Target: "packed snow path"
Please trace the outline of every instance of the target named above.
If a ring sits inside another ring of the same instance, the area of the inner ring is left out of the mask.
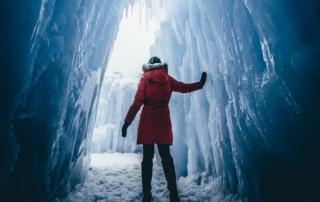
[[[137,202],[142,200],[142,193],[141,176],[140,163],[142,159],[142,154],[96,153],[91,155],[91,167],[87,179],[79,190],[71,193],[68,197],[61,200],[65,202],[67,201],[76,202],[80,201],[87,202],[93,201],[118,202]],[[178,189],[181,201],[199,201],[203,202],[208,201],[221,201],[225,202],[232,201],[241,201],[237,195],[233,195],[220,189],[220,179],[207,178],[204,173],[185,177],[181,177],[178,181]],[[166,186],[166,181],[161,167],[159,167],[154,161],[152,185],[153,201],[165,202],[169,201],[168,192]]]

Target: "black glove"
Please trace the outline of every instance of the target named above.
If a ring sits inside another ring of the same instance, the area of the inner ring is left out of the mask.
[[[130,124],[126,122],[124,122],[122,129],[122,137],[124,137],[125,139],[127,132],[127,128],[128,128]]]
[[[206,72],[202,72],[201,78],[200,81],[202,84],[202,86],[204,86],[206,81],[207,75],[207,73]]]

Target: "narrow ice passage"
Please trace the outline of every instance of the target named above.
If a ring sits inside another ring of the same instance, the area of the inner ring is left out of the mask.
[[[116,153],[95,153],[91,155],[91,164],[88,176],[83,185],[79,190],[73,192],[61,201],[66,202],[68,201],[73,202],[90,202],[88,201],[113,202],[119,201],[128,202],[136,202],[141,201],[142,195],[140,163],[142,159],[142,154],[124,153],[126,154]],[[201,174],[189,175],[188,177],[180,177],[177,183],[181,201],[199,201],[203,202],[207,201],[240,202],[241,200],[238,195],[233,195],[226,191],[221,190],[221,180],[217,178],[205,177],[205,173]],[[169,201],[169,194],[167,190],[165,177],[161,167],[157,165],[154,157],[153,175],[152,184],[153,201],[164,202]]]
[[[141,146],[135,145],[136,123],[130,125],[126,139],[121,138],[120,131],[124,116],[132,101],[137,84],[128,80],[122,82],[115,76],[111,75],[109,81],[111,91],[109,95],[116,94],[109,103],[105,102],[104,118],[95,129],[98,112],[99,95],[103,94],[103,78],[117,39],[123,11],[138,2],[147,9],[148,24],[151,16],[159,16],[160,28],[155,34],[155,42],[149,50],[152,56],[156,55],[169,64],[169,74],[180,81],[191,82],[198,80],[203,71],[208,73],[207,84],[204,90],[188,95],[175,95],[170,102],[174,139],[172,154],[176,168],[180,195],[183,201],[191,201],[208,190],[206,200],[214,200],[227,190],[240,196],[242,200],[250,202],[289,201],[320,201],[320,126],[320,25],[320,0],[189,0],[53,0],[15,1],[3,0],[1,4],[1,29],[0,108],[0,201],[61,201],[97,201],[104,197],[115,197],[109,200],[105,198],[100,201],[128,200],[114,194],[127,191],[131,200],[140,200],[140,161],[124,167],[116,166],[111,162],[103,168],[92,165],[89,171],[91,152],[141,153]],[[168,199],[160,168],[154,167],[153,190],[164,190],[154,194],[155,201]],[[218,180],[200,178],[208,183],[197,185],[202,172]],[[100,131],[110,133],[108,141],[101,140]],[[140,68],[145,59],[131,66]],[[67,195],[76,188],[81,188],[79,192]],[[132,185],[129,176],[136,179]],[[113,113],[116,106],[120,113]],[[126,34],[133,36],[131,29]],[[129,60],[122,56],[121,61]],[[113,176],[106,179],[106,174]]]

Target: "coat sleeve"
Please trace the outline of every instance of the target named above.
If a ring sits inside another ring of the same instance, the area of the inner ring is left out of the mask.
[[[188,84],[178,81],[172,77],[170,76],[168,77],[172,80],[171,88],[172,86],[172,91],[176,92],[185,93],[189,93],[197,90],[202,89],[203,85],[200,81],[198,82]]]
[[[137,91],[135,95],[133,104],[131,105],[129,110],[127,113],[125,120],[127,123],[131,124],[135,117],[137,113],[140,109],[141,107],[144,103],[146,88],[146,86],[147,82],[145,77],[142,77],[140,80],[140,82]]]

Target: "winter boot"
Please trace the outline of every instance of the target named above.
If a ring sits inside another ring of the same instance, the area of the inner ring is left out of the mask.
[[[178,194],[176,182],[176,177],[175,172],[174,165],[172,157],[169,157],[171,158],[162,161],[162,164],[166,180],[167,180],[167,187],[170,193],[170,202],[180,202],[180,200]]]
[[[152,170],[153,166],[152,161],[150,162],[142,162],[141,165],[142,175],[142,179],[143,197],[142,202],[151,202],[152,195],[151,192],[152,187],[151,186],[152,174]]]

